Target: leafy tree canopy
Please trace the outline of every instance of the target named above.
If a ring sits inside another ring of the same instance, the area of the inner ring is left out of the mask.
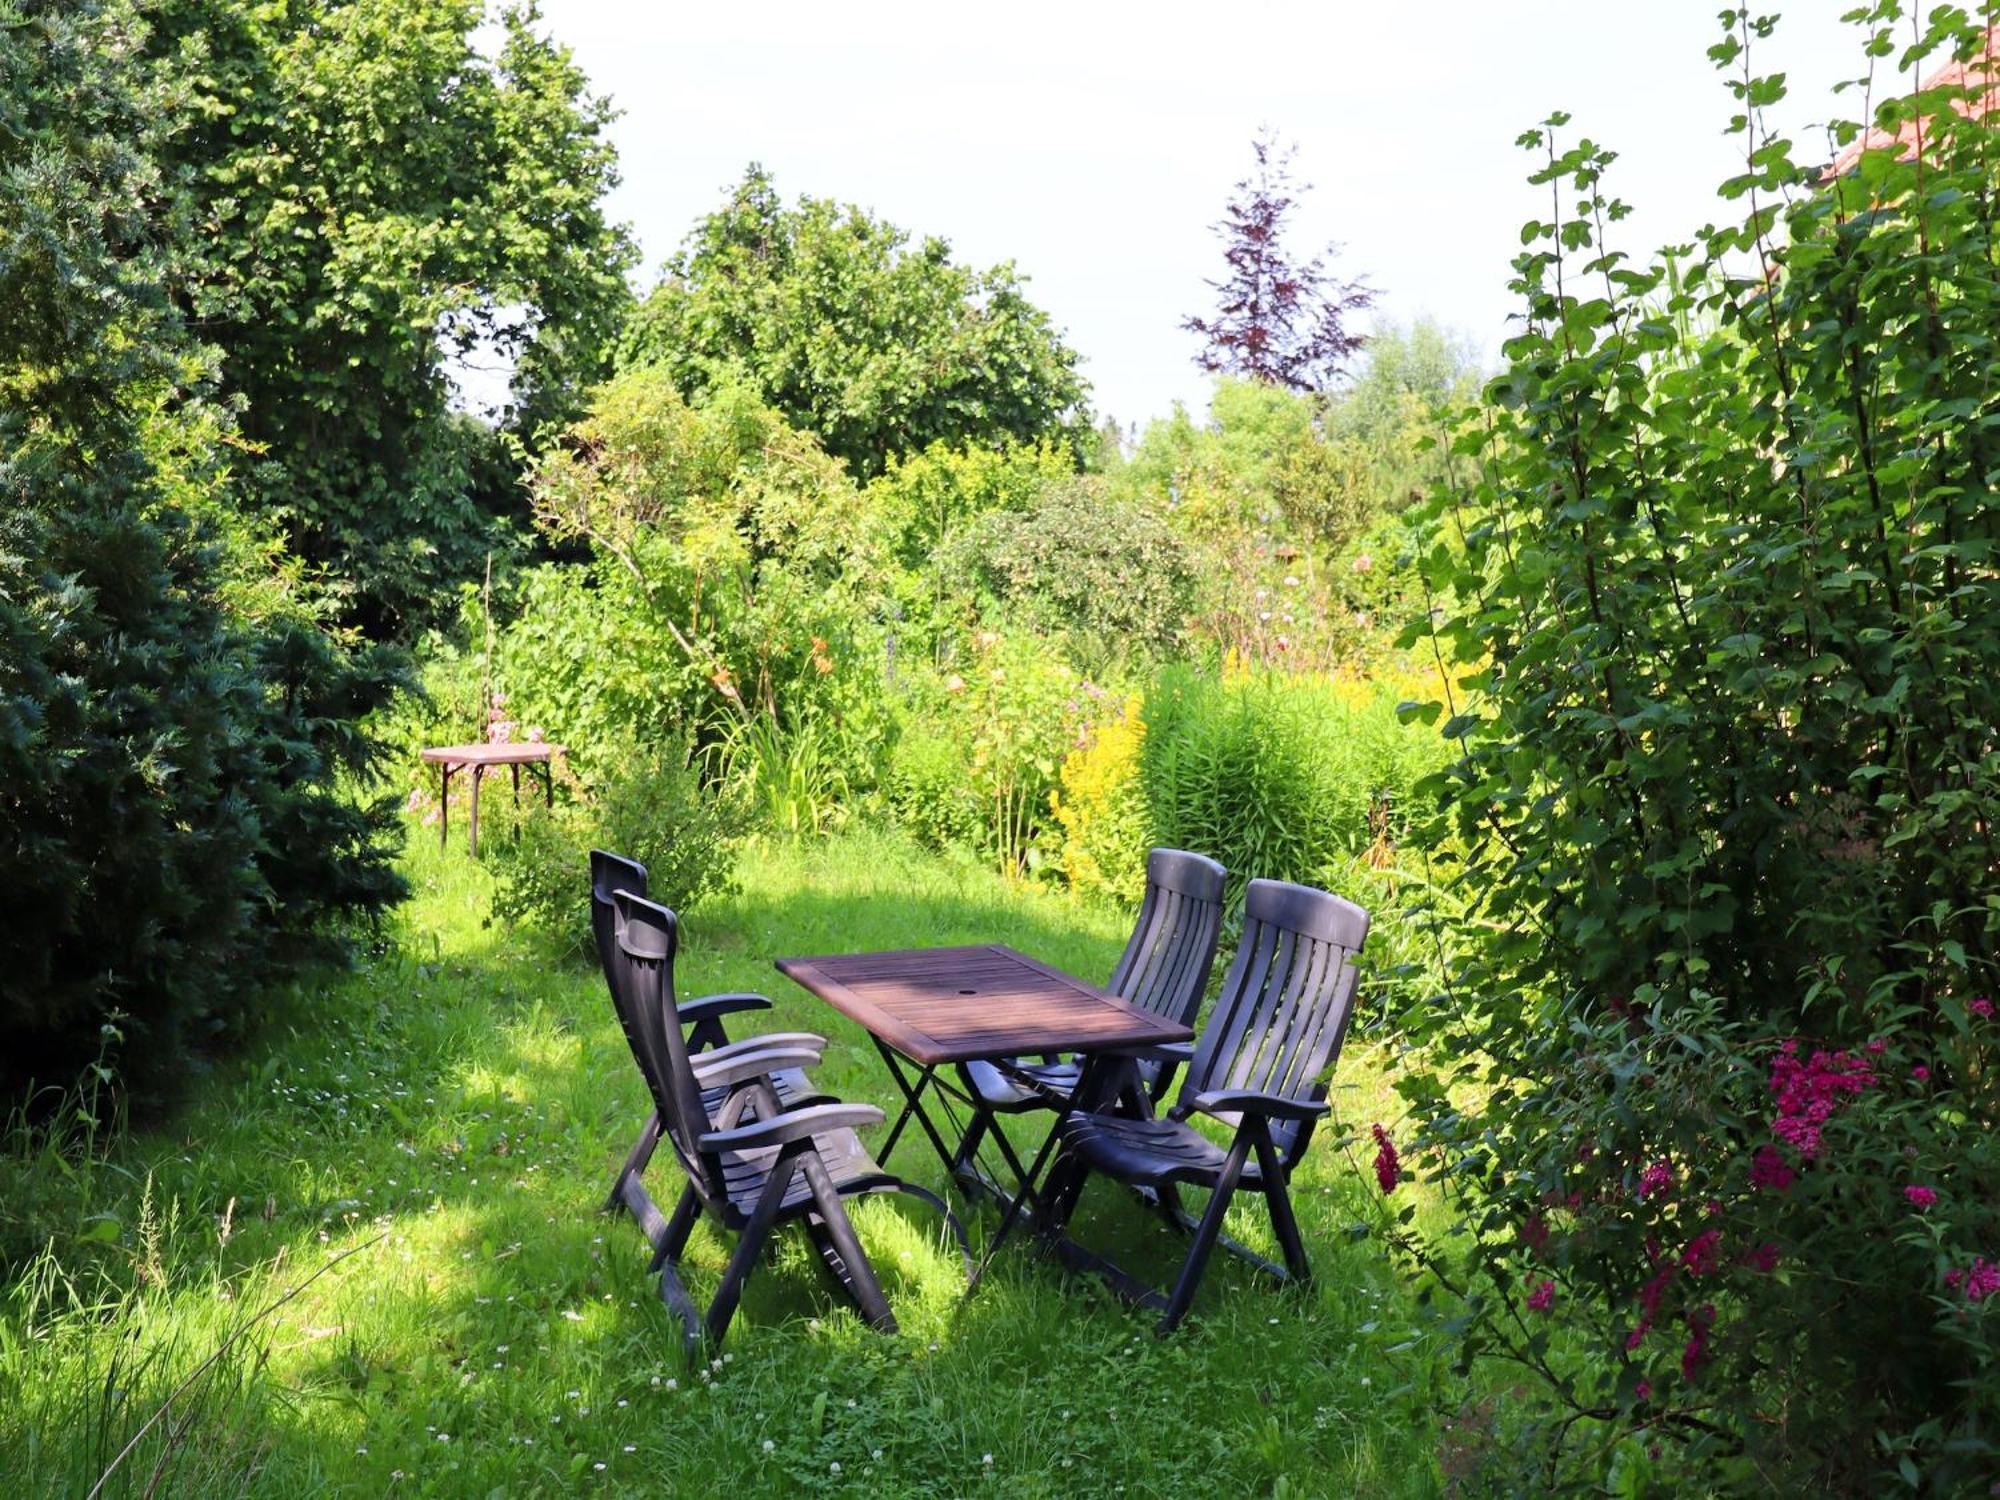
[[[726,204],[696,227],[634,319],[621,348],[622,363],[659,365],[688,396],[744,378],[790,423],[812,433],[859,478],[874,477],[897,456],[918,453],[939,442],[958,446],[1058,438],[1075,448],[1088,436],[1087,390],[1077,371],[1077,359],[1045,313],[1027,300],[1022,279],[1009,262],[982,271],[952,262],[946,241],[931,236],[912,246],[908,233],[853,206],[808,197],[786,208],[765,171],[753,164]]]
[[[161,0],[149,50],[188,124],[162,143],[163,163],[190,201],[193,231],[180,297],[193,328],[222,354],[223,390],[241,411],[242,436],[265,457],[245,474],[254,504],[285,519],[297,550],[352,586],[354,617],[380,632],[421,621],[444,580],[471,575],[494,509],[516,508],[504,468],[496,483],[488,430],[452,411],[451,360],[467,356],[514,365],[504,423],[523,437],[572,412],[576,391],[594,375],[626,293],[631,244],[601,207],[617,176],[606,102],[592,98],[568,53],[537,33],[533,7],[508,8],[491,59],[475,43],[487,11],[481,0]]]

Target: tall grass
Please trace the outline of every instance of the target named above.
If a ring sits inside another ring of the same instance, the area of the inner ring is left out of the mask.
[[[1234,896],[1250,876],[1328,884],[1356,857],[1372,855],[1377,865],[1388,865],[1415,782],[1448,754],[1433,732],[1396,721],[1393,684],[1257,671],[1222,680],[1185,669],[1171,669],[1163,674],[1146,706],[1147,728],[1140,768],[1155,842],[1209,852],[1229,867]]]

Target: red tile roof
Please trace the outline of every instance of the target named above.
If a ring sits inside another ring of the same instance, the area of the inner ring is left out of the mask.
[[[1962,87],[1969,92],[1952,105],[1962,114],[1987,115],[2000,109],[2000,25],[1987,30],[1984,52],[1967,62],[1953,61],[1921,81],[1918,93],[1946,87]],[[1904,121],[1893,133],[1872,125],[1841,152],[1823,174],[1824,182],[1836,179],[1854,168],[1864,152],[1900,145],[1899,157],[1906,160],[1921,153],[1926,119],[1919,117]],[[1975,101],[1969,91],[1983,88],[1985,92]]]

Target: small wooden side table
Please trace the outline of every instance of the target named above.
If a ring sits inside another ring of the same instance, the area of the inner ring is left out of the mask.
[[[440,848],[445,845],[448,830],[449,788],[453,773],[468,768],[472,774],[469,843],[473,857],[478,855],[479,797],[482,778],[488,768],[505,765],[511,768],[514,798],[518,806],[522,765],[540,766],[549,807],[553,805],[552,757],[564,747],[542,742],[490,743],[424,748],[420,759],[440,766]]]

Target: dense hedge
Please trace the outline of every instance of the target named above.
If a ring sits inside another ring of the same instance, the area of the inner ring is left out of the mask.
[[[143,150],[156,117],[142,86],[122,70],[137,23],[123,7],[77,2],[45,6],[34,23],[0,27],[0,420],[0,912],[0,1092],[12,1099],[30,1080],[61,1089],[103,1050],[126,1087],[144,1101],[170,1095],[192,1053],[247,1021],[260,986],[324,942],[345,916],[378,911],[402,889],[386,860],[387,811],[347,795],[372,750],[357,722],[398,680],[393,659],[347,647],[323,631],[292,578],[269,574],[265,544],[215,503],[229,480],[215,453],[221,420],[189,379],[201,368],[165,305],[172,249],[132,208],[164,190]]]

